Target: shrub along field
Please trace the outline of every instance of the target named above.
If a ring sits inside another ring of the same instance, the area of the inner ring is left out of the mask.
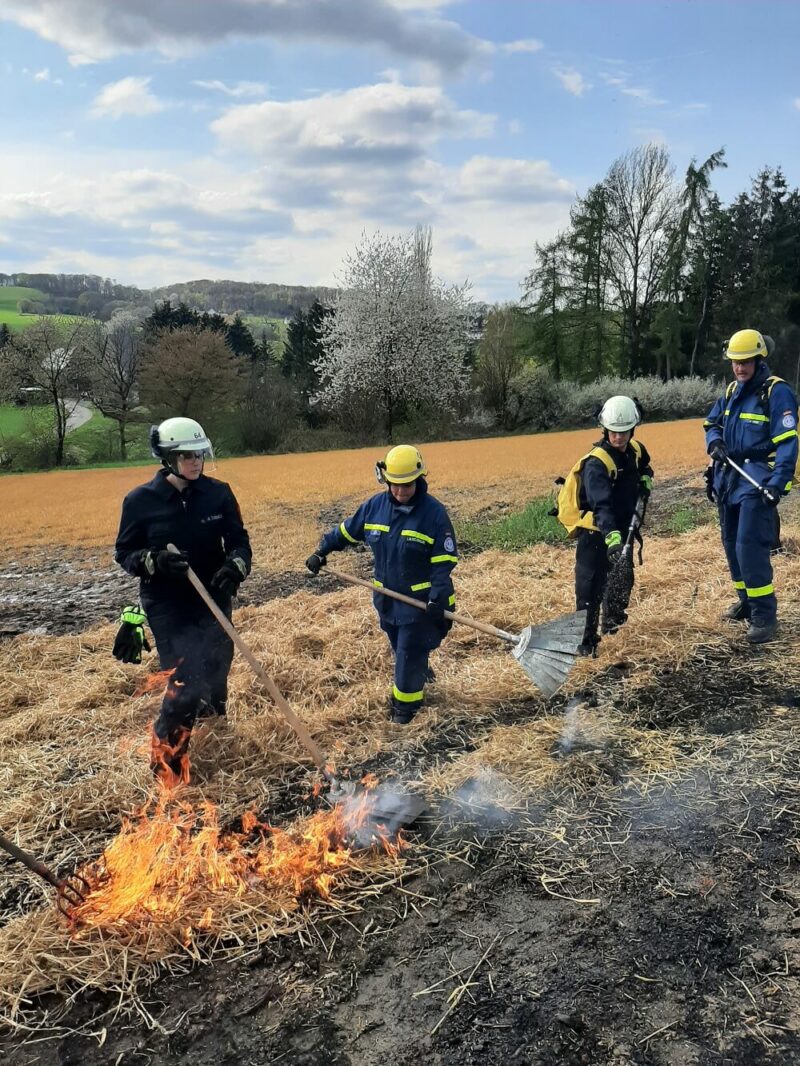
[[[597,660],[579,660],[563,692],[545,702],[497,642],[456,626],[433,659],[436,675],[425,711],[404,731],[385,721],[391,663],[366,592],[302,575],[302,561],[318,536],[368,493],[375,450],[226,461],[217,472],[236,488],[254,541],[256,566],[233,617],[238,629],[340,771],[367,772],[425,793],[430,810],[398,855],[325,853],[325,880],[277,878],[283,835],[244,830],[246,810],[289,835],[293,864],[307,855],[320,810],[314,768],[242,659],[233,664],[229,719],[195,733],[191,784],[170,801],[176,826],[161,848],[191,845],[196,868],[179,859],[181,908],[131,912],[107,925],[65,926],[51,907],[49,888],[0,858],[0,1056],[10,1063],[160,1063],[455,1064],[527,1062],[550,1066],[693,1066],[792,1062],[799,1056],[800,806],[798,767],[800,524],[793,500],[784,513],[785,553],[775,559],[783,629],[776,645],[745,648],[740,628],[719,619],[731,590],[718,541],[702,491],[703,448],[698,422],[641,428],[658,476],[628,626],[602,642]],[[148,471],[119,470],[10,477],[0,603],[30,618],[26,631],[0,644],[0,827],[63,874],[94,859],[118,836],[123,817],[151,801],[146,734],[159,700],[141,690],[155,662],[123,667],[109,655],[116,625],[102,620],[118,609],[131,586],[111,584],[109,554],[122,494]],[[455,573],[459,610],[514,631],[572,609],[572,557],[568,544],[552,539],[538,503],[594,435],[576,433],[425,446],[433,490],[445,500],[470,545]],[[270,875],[210,888],[242,839],[244,849],[270,846]],[[365,554],[349,551],[336,566],[367,573]]]

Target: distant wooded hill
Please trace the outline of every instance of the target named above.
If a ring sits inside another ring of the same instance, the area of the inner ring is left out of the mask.
[[[332,303],[335,292],[333,288],[286,285],[271,283],[200,279],[149,289],[120,285],[111,279],[85,274],[0,273],[0,287],[24,287],[42,293],[41,308],[24,308],[28,312],[92,314],[102,318],[110,317],[114,310],[126,306],[150,306],[159,301],[169,298],[174,304],[182,302],[197,310],[214,310],[228,315],[237,311],[259,316],[289,318],[299,309],[306,310],[317,300],[324,304]]]

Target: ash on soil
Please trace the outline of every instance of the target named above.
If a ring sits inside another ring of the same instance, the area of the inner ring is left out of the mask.
[[[595,791],[553,790],[498,824],[449,809],[422,826],[416,851],[430,864],[358,911],[341,917],[323,906],[316,908],[316,939],[271,941],[251,963],[219,963],[153,987],[146,1002],[161,1028],[149,1030],[139,1018],[114,1021],[109,997],[85,998],[75,1007],[71,1025],[93,1023],[105,1040],[74,1034],[26,1046],[19,1038],[0,1041],[0,1056],[12,1066],[93,1066],[150,1062],[172,1066],[223,1066],[286,1063],[298,1066],[417,1066],[514,1066],[774,1066],[800,1061],[796,1000],[800,984],[800,883],[797,846],[800,818],[788,778],[785,792],[736,777],[742,766],[718,776],[701,768],[677,787],[653,787],[646,796],[626,789],[626,753],[580,750],[578,756],[614,782]],[[401,757],[383,753],[373,768],[409,777],[480,742],[475,720],[464,718]],[[716,731],[724,689],[704,650],[670,681],[693,696],[693,727]],[[625,693],[626,664],[617,664],[595,679],[584,695],[586,702],[617,700]],[[648,714],[664,696],[664,678],[638,692],[642,723],[654,729],[675,726],[671,711],[662,723]],[[541,701],[503,705],[479,726],[526,720],[542,713]],[[759,682],[746,695],[765,715],[770,704]],[[728,674],[727,699],[739,698],[742,673]],[[756,728],[752,715],[741,727]]]

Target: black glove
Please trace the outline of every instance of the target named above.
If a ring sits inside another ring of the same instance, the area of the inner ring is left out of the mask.
[[[146,617],[139,607],[130,606],[123,609],[120,619],[121,625],[115,637],[112,652],[115,658],[124,663],[140,663],[142,650],[150,652],[151,648],[145,636],[143,627]]]
[[[246,576],[247,569],[244,560],[237,556],[227,557],[223,564],[215,573],[211,579],[210,586],[229,598],[236,595],[239,587]]]
[[[441,625],[447,621],[444,616],[444,609],[438,602],[429,600],[426,606],[426,615],[434,622]]]
[[[713,481],[714,481],[714,470],[713,465],[708,465],[704,472],[704,479],[706,483],[706,494],[709,501],[714,502],[716,498]]]
[[[187,556],[183,551],[171,552],[165,549],[152,549],[143,553],[142,561],[145,572],[152,577],[156,572],[169,577],[185,577],[189,565]]]
[[[305,565],[310,572],[314,575],[318,575],[322,567],[326,565],[326,556],[318,551],[308,557],[305,562]]]
[[[728,456],[728,452],[726,447],[722,440],[717,440],[712,445],[709,451],[710,457],[716,462],[724,462]]]
[[[777,487],[764,486],[762,494],[764,499],[767,504],[772,507],[777,507],[782,497],[781,491]]]

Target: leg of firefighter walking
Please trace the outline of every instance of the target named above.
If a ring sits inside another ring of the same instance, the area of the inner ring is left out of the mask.
[[[577,610],[586,610],[587,616],[583,640],[581,646],[584,654],[592,654],[600,639],[598,633],[600,610],[607,573],[607,554],[602,534],[581,530],[577,535],[575,581]]]
[[[232,662],[234,650],[233,643],[214,617],[210,615],[208,621],[203,623],[203,638],[202,645],[206,652],[205,670],[208,686],[208,701],[210,713],[217,716],[225,716],[227,709],[227,695],[228,677]],[[228,601],[219,605],[230,620],[232,614],[231,603]]]
[[[392,691],[392,721],[397,724],[409,724],[422,705],[424,698],[424,686],[427,678],[429,653],[440,645],[444,632],[429,618],[422,616],[418,622],[397,626],[397,634],[394,683]]]
[[[736,547],[736,552],[749,606],[752,626],[771,627],[776,623],[777,605],[773,583],[773,572],[770,556],[774,535],[774,515],[772,509],[758,498],[747,498],[741,502]]]
[[[720,504],[719,509],[720,526],[722,542],[729,568],[733,585],[740,602],[741,610],[729,609],[728,617],[749,618],[750,608],[745,587],[745,583],[740,566],[737,542],[739,534],[740,514],[741,504],[727,505]]]

